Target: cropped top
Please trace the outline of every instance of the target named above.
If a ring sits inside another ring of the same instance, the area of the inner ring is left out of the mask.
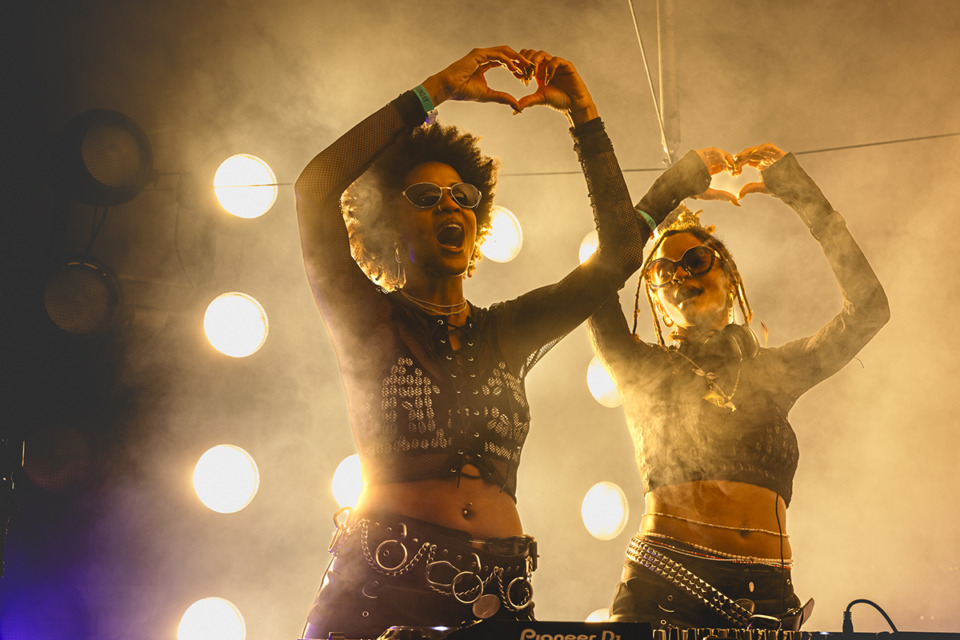
[[[728,480],[754,484],[774,491],[790,504],[799,456],[796,436],[786,416],[801,394],[838,371],[879,331],[889,318],[889,305],[880,283],[844,223],[790,153],[762,172],[765,185],[799,214],[821,246],[839,284],[844,300],[842,311],[814,335],[774,348],[758,348],[735,335],[749,329],[733,324],[704,343],[667,348],[634,340],[616,297],[608,300],[589,322],[593,346],[621,391],[639,470],[647,491],[666,485],[702,480]],[[678,204],[680,199],[702,192],[710,177],[693,151],[666,172],[638,206],[657,208]],[[716,374],[715,384],[728,395],[734,389],[734,412],[704,400],[706,381],[694,369]]]
[[[421,105],[409,91],[359,123],[311,161],[296,184],[305,265],[309,282],[337,353],[365,486],[458,476],[466,463],[477,466],[485,480],[498,486],[516,500],[517,468],[531,419],[524,386],[528,371],[558,340],[581,323],[639,267],[647,231],[637,217],[610,142],[598,117],[571,130],[591,196],[600,242],[598,253],[558,282],[485,309],[471,305],[467,325],[458,328],[461,348],[454,352],[450,345],[447,318],[426,314],[399,293],[385,293],[371,282],[352,258],[339,200],[342,193],[393,141],[425,120]]]

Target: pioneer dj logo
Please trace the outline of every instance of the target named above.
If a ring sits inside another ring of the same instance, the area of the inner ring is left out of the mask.
[[[525,628],[520,632],[519,640],[621,640],[621,636],[609,630],[601,630],[601,634],[565,634],[561,633],[553,634],[546,633],[538,634],[536,630],[531,628]]]

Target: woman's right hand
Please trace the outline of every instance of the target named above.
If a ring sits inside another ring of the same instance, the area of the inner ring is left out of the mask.
[[[528,80],[533,72],[534,66],[528,59],[508,46],[500,46],[489,48],[477,48],[439,72],[426,79],[422,84],[430,94],[435,106],[449,99],[480,102],[494,102],[511,106],[516,111],[521,110],[518,100],[509,93],[495,90],[489,87],[484,76],[487,70],[499,66],[505,66],[517,79]]]

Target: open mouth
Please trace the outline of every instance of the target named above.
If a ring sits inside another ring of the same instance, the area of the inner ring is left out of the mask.
[[[702,289],[697,286],[688,284],[680,287],[675,296],[675,300],[678,305],[699,295],[702,293]]]
[[[455,222],[451,222],[443,225],[438,231],[436,235],[437,242],[443,247],[450,249],[459,249],[463,247],[465,236],[465,232],[463,226]]]

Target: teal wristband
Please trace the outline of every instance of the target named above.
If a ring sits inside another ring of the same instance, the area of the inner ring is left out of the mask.
[[[412,89],[423,106],[424,112],[428,114],[436,108],[429,93],[421,84]]]
[[[642,217],[648,226],[652,234],[658,226],[654,219],[650,215],[638,208],[634,208]]]

